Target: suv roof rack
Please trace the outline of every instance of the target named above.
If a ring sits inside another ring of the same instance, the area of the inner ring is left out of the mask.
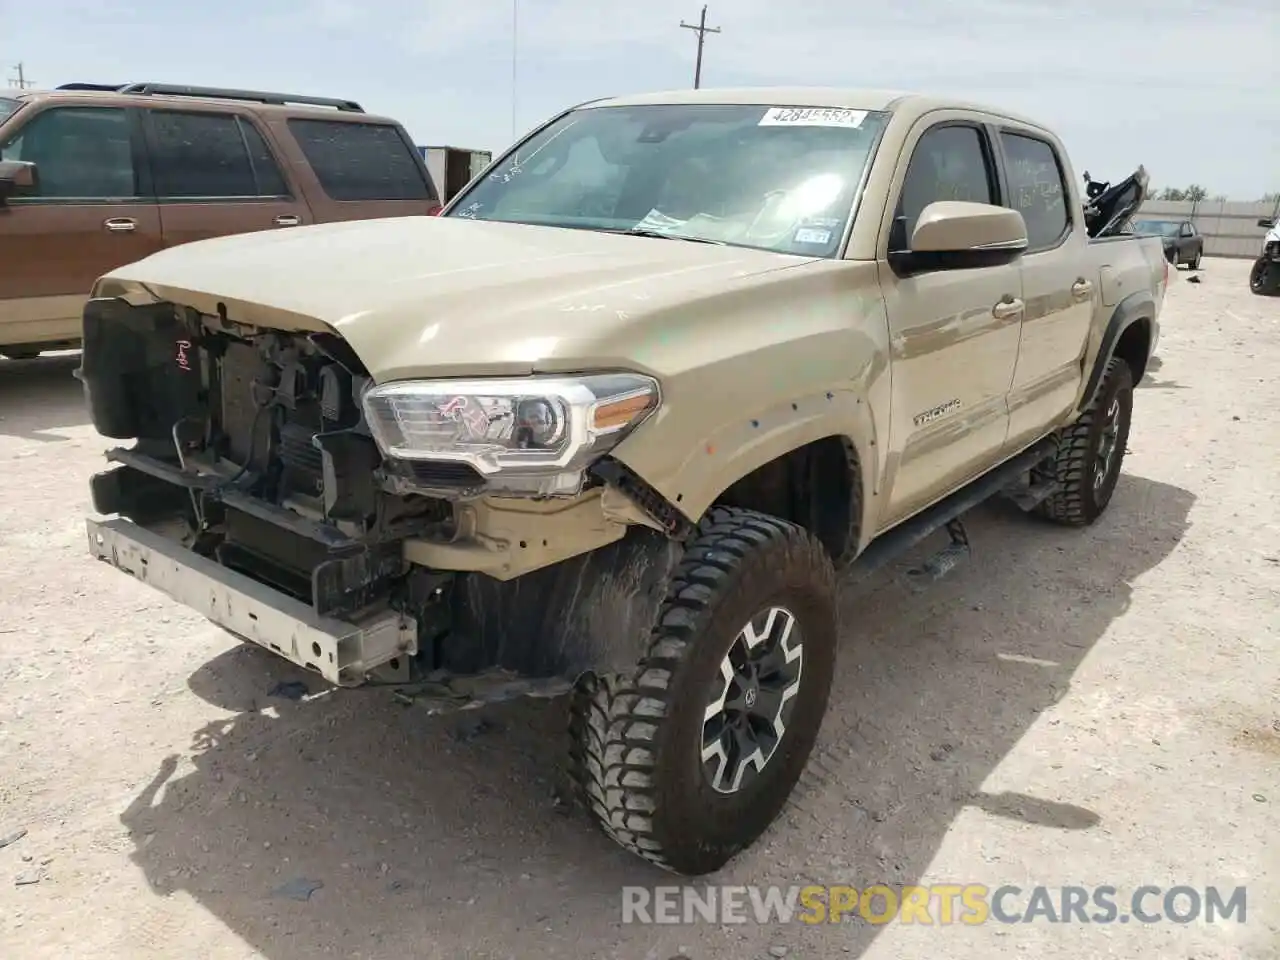
[[[58,90],[91,90],[136,95],[179,96],[250,101],[274,105],[292,104],[331,107],[346,112],[364,113],[362,106],[354,100],[230,88],[209,87],[146,82],[117,85],[86,83],[71,83],[60,85]]]

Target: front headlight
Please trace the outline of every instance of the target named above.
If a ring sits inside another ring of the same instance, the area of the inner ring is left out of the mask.
[[[361,397],[369,429],[384,455],[400,461],[466,463],[486,479],[490,489],[530,495],[570,495],[581,489],[584,468],[620,441],[656,409],[660,401],[658,381],[639,374],[613,373],[573,377],[531,377],[499,379],[400,381],[372,387]]]

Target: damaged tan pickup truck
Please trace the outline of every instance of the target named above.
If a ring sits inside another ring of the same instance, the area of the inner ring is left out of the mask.
[[[592,102],[554,116],[480,174],[438,217],[403,217],[208,240],[162,252],[102,277],[85,312],[82,378],[97,430],[132,445],[107,452],[114,466],[93,480],[92,554],[339,686],[396,682],[453,709],[520,695],[570,695],[572,766],[587,808],[613,839],[676,873],[707,874],[753,842],[779,813],[805,765],[826,709],[836,653],[838,574],[870,571],[936,531],[950,542],[911,574],[924,585],[968,551],[960,516],[998,493],[1053,521],[1085,526],[1103,514],[1120,475],[1136,384],[1154,351],[1169,269],[1159,242],[1118,232],[1145,193],[1146,173],[1080,193],[1060,140],[1040,125],[1002,111],[920,96],[817,89],[674,92]]]

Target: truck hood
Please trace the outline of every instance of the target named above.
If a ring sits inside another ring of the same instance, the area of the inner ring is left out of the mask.
[[[516,375],[626,363],[628,346],[643,337],[644,321],[659,312],[693,309],[707,297],[725,294],[763,273],[812,263],[813,259],[729,246],[457,218],[415,216],[339,223],[218,238],[174,247],[110,272],[98,281],[93,296],[172,301],[214,316],[223,304],[228,320],[271,328],[337,333],[349,343],[376,381],[426,375]]]

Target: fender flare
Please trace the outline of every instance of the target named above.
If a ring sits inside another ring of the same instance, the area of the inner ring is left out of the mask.
[[[1076,413],[1082,413],[1092,402],[1108,363],[1115,353],[1116,348],[1126,331],[1137,323],[1154,323],[1156,314],[1155,299],[1149,291],[1141,290],[1126,296],[1116,305],[1104,330],[1088,377],[1076,408]]]

